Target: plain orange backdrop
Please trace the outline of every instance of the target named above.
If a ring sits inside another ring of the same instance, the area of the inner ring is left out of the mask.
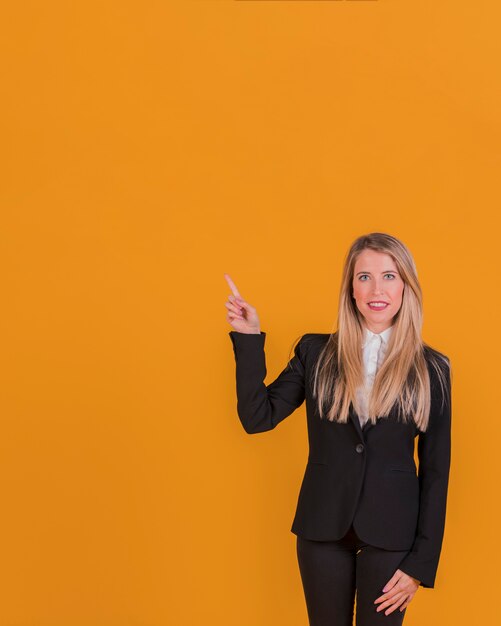
[[[499,228],[501,11],[496,0],[261,1],[46,1],[3,4],[0,17],[1,206],[0,249],[2,299],[0,477],[0,626],[307,626],[307,617],[290,527],[307,455],[304,406],[270,433],[248,437],[237,417],[233,357],[224,303],[229,293],[223,274],[228,271],[244,296],[258,309],[267,338],[268,383],[284,368],[293,341],[304,332],[328,332],[334,327],[343,259],[354,237],[378,229],[402,238],[414,255],[424,293],[424,339],[450,356],[453,366],[453,451],[446,530],[435,590],[419,590],[407,611],[406,626],[491,624],[497,610],[499,502]]]

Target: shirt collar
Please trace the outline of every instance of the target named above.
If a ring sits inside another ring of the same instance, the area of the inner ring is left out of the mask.
[[[380,333],[374,333],[366,327],[364,327],[364,339],[362,347],[363,349],[369,341],[378,335],[382,338],[382,343],[386,346],[388,342],[393,329],[393,325],[392,325]]]

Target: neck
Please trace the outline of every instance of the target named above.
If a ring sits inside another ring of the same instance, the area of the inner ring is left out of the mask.
[[[378,334],[385,331],[386,330],[392,326],[392,324],[387,322],[379,324],[366,324],[366,327],[372,332]]]

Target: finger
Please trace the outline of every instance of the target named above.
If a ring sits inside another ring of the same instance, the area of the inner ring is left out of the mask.
[[[239,306],[243,309],[244,309],[248,310],[252,308],[250,304],[242,300],[240,300],[237,302],[237,306]]]
[[[237,305],[235,305],[231,303],[225,303],[225,306],[230,310],[235,313],[240,315],[242,312],[242,308]]]
[[[383,588],[382,591],[385,592],[389,591],[398,581],[400,577],[399,573],[397,573],[401,570],[397,570],[389,580]]]
[[[386,608],[389,607],[393,606],[394,604],[398,602],[397,606],[405,599],[406,595],[404,592],[398,592],[398,593],[394,595],[377,607],[376,612],[380,612]]]
[[[401,570],[397,570],[396,574],[397,573],[398,573],[400,578],[399,579],[401,582],[405,581],[414,586],[418,586],[420,585],[420,581],[407,574]]]
[[[398,601],[396,601],[386,612],[385,610],[385,615],[388,615],[394,611],[405,601],[406,597],[404,594]]]
[[[233,304],[238,307],[243,308],[243,304],[245,302],[241,299],[234,297],[236,296],[230,295],[229,294],[228,299],[232,304]]]
[[[229,296],[232,302],[244,309],[249,310],[253,308],[249,303],[244,300],[240,298],[236,298],[233,296]]]
[[[244,317],[242,313],[238,311],[230,310],[228,311],[230,315],[239,319],[244,319]]]
[[[241,297],[239,292],[235,284],[232,280],[230,276],[226,273],[224,275],[233,293],[236,297]]]
[[[378,603],[383,602],[392,597],[399,591],[399,588],[395,586],[391,589],[377,598],[374,602],[376,604]]]

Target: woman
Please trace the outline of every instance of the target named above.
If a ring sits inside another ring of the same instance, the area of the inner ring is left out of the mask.
[[[233,293],[226,304],[236,362],[237,412],[247,434],[272,430],[306,400],[309,447],[309,455],[291,531],[297,535],[297,554],[310,626],[351,626],[356,601],[357,626],[402,624],[406,609],[419,587],[434,587],[444,532],[451,449],[451,371],[449,358],[426,344],[421,338],[422,316],[422,295],[413,258],[403,242],[385,233],[371,233],[354,240],[344,265],[339,305],[338,330],[330,334],[308,333],[301,337],[287,366],[273,382],[266,387],[265,338],[255,308],[242,298],[230,277],[225,275]],[[416,474],[414,454],[416,436],[419,468]]]

